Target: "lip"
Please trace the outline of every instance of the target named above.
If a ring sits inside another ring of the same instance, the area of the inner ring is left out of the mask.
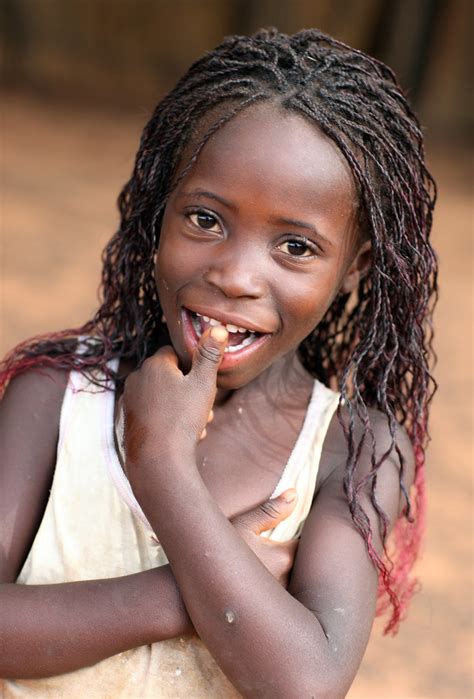
[[[230,315],[220,310],[211,309],[207,307],[194,308],[190,306],[187,306],[182,309],[188,310],[196,314],[209,317],[219,321],[223,325],[232,324],[238,327],[242,327],[252,332],[255,332],[264,335],[268,335],[272,334],[272,331],[257,325],[254,322],[247,319],[242,316]]]
[[[232,368],[244,361],[260,349],[271,338],[271,333],[257,329],[255,325],[249,324],[241,318],[233,317],[228,316],[219,312],[216,317],[210,312],[200,311],[201,315],[205,315],[220,321],[224,325],[228,323],[234,324],[262,334],[249,345],[235,352],[229,352],[224,354],[219,367],[219,372]],[[182,319],[182,324],[185,346],[192,357],[198,344],[199,340],[194,328],[189,311],[197,312],[188,307],[182,307],[181,313]]]

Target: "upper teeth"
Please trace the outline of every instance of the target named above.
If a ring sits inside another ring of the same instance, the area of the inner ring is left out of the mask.
[[[250,333],[254,332],[243,327],[237,326],[233,324],[227,323],[229,324],[224,324],[217,320],[195,312],[197,316],[201,317],[212,326],[222,325],[226,328],[229,333]]]

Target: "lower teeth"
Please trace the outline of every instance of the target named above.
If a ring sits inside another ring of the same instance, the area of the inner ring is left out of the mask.
[[[251,333],[250,335],[243,340],[240,344],[236,345],[227,345],[225,349],[225,352],[235,352],[240,350],[252,343],[256,338],[255,334]]]
[[[195,331],[198,338],[200,337],[202,333],[201,328],[201,324],[199,320],[200,319],[193,315],[191,315],[191,320]]]
[[[256,338],[255,333],[249,333],[240,344],[236,345],[227,345],[225,349],[225,353],[232,353],[240,350],[251,344]],[[191,315],[191,318],[194,329],[198,338],[202,335],[201,323],[198,317]]]

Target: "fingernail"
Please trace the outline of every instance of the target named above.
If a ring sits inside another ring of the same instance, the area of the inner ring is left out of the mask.
[[[295,500],[297,496],[297,492],[294,488],[290,489],[281,495],[286,503],[291,503]]]
[[[218,325],[219,326],[214,326],[211,328],[210,335],[211,337],[221,343],[225,342],[226,341],[228,337],[228,333],[225,327]]]

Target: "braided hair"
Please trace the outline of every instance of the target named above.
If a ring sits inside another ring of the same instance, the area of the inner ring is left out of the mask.
[[[258,102],[269,101],[310,121],[336,143],[351,169],[359,194],[361,226],[372,245],[372,266],[354,294],[339,295],[319,325],[299,347],[304,367],[326,384],[337,388],[348,411],[348,420],[342,420],[348,447],[344,486],[352,518],[379,573],[378,613],[392,608],[385,632],[395,632],[416,584],[409,576],[422,536],[424,508],[424,454],[427,441],[427,414],[435,385],[428,370],[432,354],[431,313],[437,294],[436,258],[428,240],[437,190],[425,166],[422,131],[391,70],[380,62],[316,30],[304,30],[290,37],[273,29],[260,31],[252,37],[232,36],[197,61],[157,107],[143,132],[133,173],[119,196],[120,227],[103,252],[102,304],[92,319],[80,328],[37,337],[16,347],[4,360],[0,380],[3,389],[12,377],[29,368],[43,366],[79,370],[100,382],[99,375],[112,378],[107,363],[113,357],[131,360],[137,365],[168,340],[164,327],[158,322],[161,312],[154,281],[154,258],[165,206],[181,166],[180,180],[189,171],[208,139],[232,117]],[[392,454],[398,459],[400,488],[406,503],[403,515],[395,525],[390,552],[386,534],[388,521],[375,496],[377,473],[382,463]],[[402,424],[415,450],[415,482],[411,499],[404,482],[405,463],[395,437]],[[376,457],[374,433],[369,415],[373,407],[386,416],[391,442],[382,457]],[[385,547],[381,557],[373,547],[370,520],[361,504],[361,490],[368,485]],[[362,448],[367,441],[372,447],[371,472],[363,480],[356,474]],[[75,350],[80,336],[87,336],[80,353]]]

